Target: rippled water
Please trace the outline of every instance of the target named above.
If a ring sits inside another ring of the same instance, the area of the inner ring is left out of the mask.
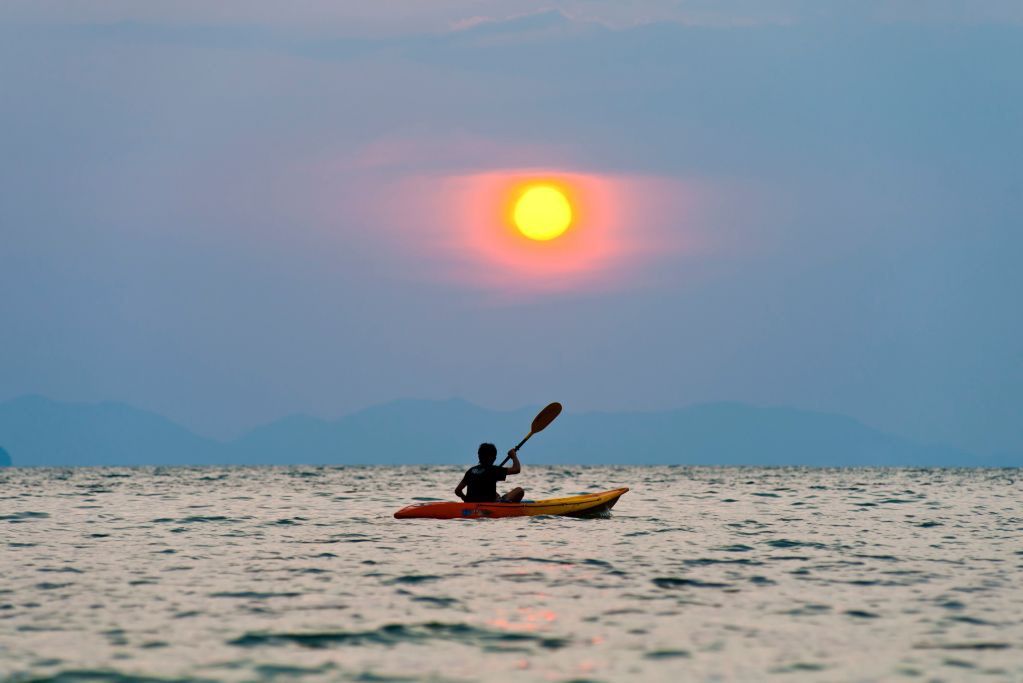
[[[474,521],[394,520],[392,511],[414,500],[449,497],[460,468],[321,468],[0,470],[0,679],[89,681],[162,679],[432,681],[485,680],[872,680],[893,678],[1023,680],[1023,504],[1018,471],[846,470],[707,468],[528,468],[520,480],[533,498],[631,486],[609,519],[534,518]]]

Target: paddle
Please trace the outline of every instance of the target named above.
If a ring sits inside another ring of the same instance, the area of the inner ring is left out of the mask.
[[[519,443],[515,448],[516,451],[522,447],[530,437],[546,428],[562,411],[562,405],[556,401],[546,406],[533,420],[530,431]],[[501,462],[501,467],[510,459],[510,455]]]

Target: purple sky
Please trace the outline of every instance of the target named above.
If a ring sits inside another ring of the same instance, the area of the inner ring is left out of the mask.
[[[202,433],[224,437],[293,411],[331,417],[396,397],[458,397],[501,408],[560,400],[571,410],[647,410],[712,400],[739,400],[844,413],[894,433],[983,452],[1023,450],[1023,317],[1019,312],[1023,273],[1023,10],[1018,2],[666,2],[154,2],[17,2],[0,4],[0,400],[31,392],[68,400],[120,400],[160,412]],[[588,204],[607,208],[604,238],[620,249],[576,280],[544,279],[479,247],[461,209],[484,198],[484,179],[533,169],[569,174],[608,191]]]

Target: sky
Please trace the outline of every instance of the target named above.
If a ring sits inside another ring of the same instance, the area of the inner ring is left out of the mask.
[[[1023,452],[1023,270],[1023,7],[1017,2],[613,1],[268,2],[6,0],[0,14],[0,401],[30,392],[72,401],[122,401],[161,413],[204,435],[228,438],[286,414],[337,416],[395,398],[461,398],[499,409],[561,400],[568,410],[664,410],[706,401],[731,400],[841,413],[895,434],[979,452]],[[579,220],[563,239],[531,244],[499,224],[508,191],[533,178],[555,179],[570,189]]]

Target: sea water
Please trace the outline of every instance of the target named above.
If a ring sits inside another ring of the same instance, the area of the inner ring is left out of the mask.
[[[282,468],[0,469],[0,680],[93,681],[196,680],[225,681],[504,681],[1023,680],[1023,483],[1017,470],[887,470],[708,468],[533,468],[527,464],[520,483],[534,499],[630,486],[608,519],[528,518],[493,520],[394,520],[393,511],[411,502],[451,498],[461,468]]]

